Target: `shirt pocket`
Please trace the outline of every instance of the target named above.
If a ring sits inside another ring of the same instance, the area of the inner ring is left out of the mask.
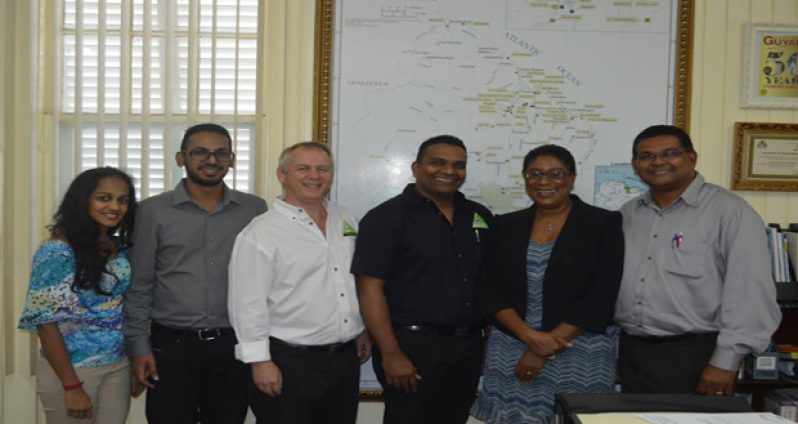
[[[706,277],[709,269],[708,261],[711,256],[711,247],[708,243],[702,242],[695,242],[691,243],[685,243],[678,247],[671,248],[663,264],[664,271],[677,277],[687,279],[701,279]]]

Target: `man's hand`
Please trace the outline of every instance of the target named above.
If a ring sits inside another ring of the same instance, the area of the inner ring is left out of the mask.
[[[65,390],[65,403],[68,416],[73,418],[82,419],[90,419],[92,416],[92,403],[90,398],[83,388],[76,388],[69,390]]]
[[[372,350],[372,341],[367,331],[363,331],[356,339],[356,343],[357,353],[361,364],[365,363],[371,356]]]
[[[542,357],[538,356],[531,351],[526,351],[519,360],[515,368],[515,374],[518,379],[523,382],[528,382],[536,378],[545,365],[546,360]]]
[[[407,392],[416,392],[418,381],[422,378],[417,372],[414,365],[404,353],[400,351],[393,354],[384,354],[382,363],[385,374],[386,382],[397,389]]]
[[[698,393],[709,396],[729,396],[733,395],[733,387],[736,380],[737,372],[725,370],[711,365],[707,365],[702,374],[698,386]]]
[[[139,389],[138,386],[143,386],[149,388],[154,388],[154,384],[150,382],[150,378],[154,381],[158,381],[159,377],[154,356],[150,354],[151,355],[143,355],[134,357],[132,368],[135,382],[137,385],[133,393],[139,390],[143,391],[143,387]]]
[[[529,327],[529,331],[527,331],[523,340],[527,345],[530,351],[541,358],[550,358],[566,348],[571,347],[571,343],[567,340],[561,337],[548,332],[537,331]]]
[[[265,394],[271,397],[281,396],[282,392],[283,381],[281,371],[273,361],[269,360],[270,361],[256,362],[251,364],[253,379],[256,387]]]

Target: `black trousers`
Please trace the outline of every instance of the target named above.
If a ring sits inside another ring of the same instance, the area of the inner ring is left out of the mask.
[[[318,423],[341,424],[355,424],[357,415],[359,395],[360,364],[355,343],[332,353],[304,350],[271,341],[270,348],[272,359],[281,371],[283,380],[282,395],[275,397],[269,397],[255,386],[250,371],[249,376],[250,405],[259,424],[313,424]]]
[[[154,325],[152,331],[151,342],[160,379],[155,383],[155,388],[147,390],[145,411],[148,422],[155,424],[195,424],[199,422],[203,424],[229,424],[244,423],[247,412],[247,382],[248,366],[234,358],[235,335],[230,328],[213,340],[202,341],[195,335],[179,334]]]
[[[384,412],[383,424],[461,424],[467,421],[470,408],[475,399],[480,375],[483,349],[483,340],[481,334],[475,333],[464,335],[444,335],[428,332],[419,332],[397,329],[396,336],[402,351],[409,357],[421,377],[416,392],[406,393],[387,385],[380,352],[375,347],[373,358],[373,366],[379,381],[384,389],[385,412]]]
[[[620,337],[618,370],[621,381],[622,391],[626,393],[680,393],[693,394],[697,392],[699,380],[712,355],[716,345],[717,333],[691,334],[668,337],[638,337],[622,333]]]

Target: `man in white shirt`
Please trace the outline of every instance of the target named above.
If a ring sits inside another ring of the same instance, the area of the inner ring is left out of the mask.
[[[238,359],[251,365],[250,405],[259,422],[300,424],[305,423],[355,423],[359,393],[359,365],[370,356],[370,343],[360,315],[354,277],[349,271],[355,244],[358,223],[350,212],[326,200],[333,178],[333,164],[330,151],[325,144],[305,141],[288,148],[280,155],[277,176],[284,189],[284,196],[276,198],[269,212],[257,217],[238,235],[229,265],[229,306],[230,320],[238,339],[234,354]]]

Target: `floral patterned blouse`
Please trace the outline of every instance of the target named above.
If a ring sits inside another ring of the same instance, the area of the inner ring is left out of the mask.
[[[131,283],[131,269],[125,249],[121,249],[116,257],[108,261],[106,270],[115,275],[103,274],[100,285],[109,295],[97,294],[92,289],[75,292],[71,289],[75,268],[75,256],[69,244],[58,240],[48,240],[38,249],[33,258],[32,271],[25,305],[18,327],[33,332],[37,332],[37,326],[46,323],[56,323],[62,335],[73,366],[82,368],[101,366],[121,360],[125,357],[124,338],[122,330],[123,317],[122,306],[122,296]]]

